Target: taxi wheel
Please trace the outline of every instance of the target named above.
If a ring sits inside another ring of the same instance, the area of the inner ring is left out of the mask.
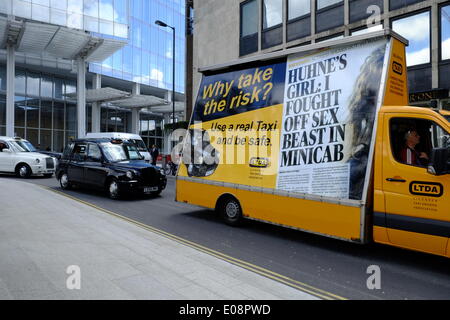
[[[118,199],[120,198],[120,194],[119,187],[117,180],[113,179],[112,179],[108,182],[107,186],[107,190],[108,194],[111,199]]]
[[[242,210],[239,201],[235,198],[230,196],[222,199],[219,204],[219,212],[224,220],[226,224],[233,226],[237,226],[241,225],[243,221]]]
[[[32,172],[31,168],[26,164],[20,164],[16,169],[16,174],[21,178],[26,178],[30,177],[30,176]]]
[[[67,173],[62,173],[59,179],[60,185],[62,189],[67,190],[71,188],[71,184],[68,176]]]

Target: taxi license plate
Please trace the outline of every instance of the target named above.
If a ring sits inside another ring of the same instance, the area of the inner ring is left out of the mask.
[[[158,190],[158,187],[144,187],[144,193],[150,193]]]

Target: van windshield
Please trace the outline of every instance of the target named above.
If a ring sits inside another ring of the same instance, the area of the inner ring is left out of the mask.
[[[148,152],[148,150],[145,144],[142,140],[132,139],[130,139],[131,142],[136,145],[139,151]]]
[[[107,159],[111,162],[118,162],[132,160],[140,160],[145,159],[139,152],[136,146],[129,144],[116,144],[108,142],[109,143],[104,143],[100,144],[105,155]]]

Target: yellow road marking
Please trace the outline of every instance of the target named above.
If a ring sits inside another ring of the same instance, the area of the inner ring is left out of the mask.
[[[121,215],[100,207],[96,205],[77,198],[55,189],[45,186],[40,186],[46,189],[81,203],[128,222],[147,230],[192,248],[248,270],[281,283],[282,283],[325,300],[348,300],[345,298],[337,295],[290,278],[264,268],[247,262],[227,255],[225,254],[172,234]]]

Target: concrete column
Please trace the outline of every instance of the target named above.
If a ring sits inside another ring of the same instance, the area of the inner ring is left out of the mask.
[[[13,45],[7,45],[7,58],[6,67],[7,71],[6,80],[6,135],[11,137],[15,135],[14,128],[15,120],[14,116],[15,86],[15,49]]]
[[[133,107],[132,109],[131,122],[131,133],[139,134],[140,128],[140,113],[141,107]],[[132,95],[140,95],[140,83],[133,83],[132,91]]]
[[[310,4],[311,14],[310,12],[311,22],[311,35],[315,36],[311,39],[311,43],[315,43],[316,42],[315,38],[316,30],[316,0],[311,0]]]
[[[85,60],[82,58],[78,58],[77,61],[77,137],[80,138],[84,137],[86,133],[86,80],[85,82],[86,76],[86,69]]]
[[[164,148],[164,152],[165,154],[169,154],[171,150],[171,144],[169,140],[169,138],[171,131],[169,132],[164,131],[164,143],[163,141]],[[164,124],[172,123],[171,122],[172,120],[171,113],[165,113],[163,114],[164,118]]]
[[[385,29],[389,29],[390,27],[390,19],[388,14],[389,10],[389,0],[383,0],[383,7],[384,5],[383,12],[384,19],[383,24],[383,28]]]
[[[139,107],[135,107],[132,109],[131,124],[131,133],[139,134],[140,130],[140,110],[143,109]]]
[[[350,31],[348,25],[349,25],[350,13],[349,4],[349,0],[344,0],[344,36],[348,36],[350,35]]]
[[[287,30],[288,12],[288,5],[287,1],[283,1],[282,4],[282,27],[283,47],[286,48],[287,46]]]
[[[100,132],[101,130],[101,104],[97,102],[96,102],[92,104],[91,116],[92,126],[92,132]],[[99,74],[94,74],[93,81],[93,89],[100,89],[101,87],[101,75]]]
[[[132,95],[140,95],[140,83],[133,83],[132,91]]]
[[[433,2],[431,8],[431,57],[432,79],[432,88],[439,88],[439,37],[440,39],[439,30],[439,7],[437,3]]]

